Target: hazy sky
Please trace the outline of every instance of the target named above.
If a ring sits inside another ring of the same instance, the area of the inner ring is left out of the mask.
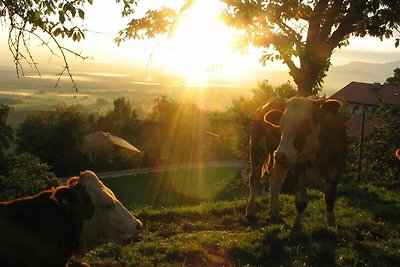
[[[121,18],[120,12],[122,6],[115,4],[114,0],[102,1],[94,1],[93,6],[87,5],[84,25],[88,30],[85,39],[78,43],[66,40],[61,41],[64,45],[95,59],[85,62],[75,61],[71,55],[70,59],[72,67],[89,68],[93,63],[106,63],[131,65],[136,67],[151,68],[165,68],[185,76],[189,82],[197,82],[209,76],[219,76],[229,79],[234,79],[248,71],[257,70],[269,71],[286,70],[285,66],[279,63],[269,63],[265,68],[257,61],[261,54],[260,50],[250,49],[248,54],[241,55],[233,49],[234,38],[234,32],[219,22],[216,17],[218,4],[217,0],[200,0],[195,9],[178,30],[175,37],[171,40],[164,38],[137,41],[131,40],[124,43],[118,48],[113,39],[117,36],[117,32],[125,26],[128,20]],[[400,60],[400,49],[394,48],[394,40],[386,40],[382,42],[378,39],[368,38],[352,38],[348,47],[335,51],[332,58],[333,66],[341,65],[354,61],[359,61],[375,63],[384,63]],[[43,66],[61,67],[62,63],[55,57],[51,57],[49,52],[32,40],[31,49],[38,62]],[[14,68],[11,56],[7,49],[7,29],[4,24],[0,28],[0,65]],[[148,7],[138,7],[137,14],[142,14]],[[155,6],[157,1],[143,1]]]

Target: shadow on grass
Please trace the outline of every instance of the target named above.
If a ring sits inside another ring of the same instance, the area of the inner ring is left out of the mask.
[[[346,183],[338,188],[338,196],[344,197],[348,199],[348,203],[350,206],[371,212],[374,216],[375,220],[383,220],[389,222],[395,223],[400,221],[400,207],[398,203],[386,199],[377,193],[370,190],[374,189],[359,184],[351,183]]]

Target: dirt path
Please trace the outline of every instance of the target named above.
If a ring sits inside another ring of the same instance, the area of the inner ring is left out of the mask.
[[[247,162],[242,160],[233,160],[229,161],[218,161],[214,162],[196,163],[187,163],[171,165],[162,166],[158,167],[140,168],[131,169],[118,171],[107,172],[97,173],[99,178],[104,179],[114,177],[126,176],[136,174],[144,173],[161,172],[182,169],[204,168],[207,167],[226,167],[233,166],[241,167],[245,168],[247,166]]]

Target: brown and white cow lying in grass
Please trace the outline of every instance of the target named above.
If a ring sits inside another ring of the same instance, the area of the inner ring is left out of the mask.
[[[120,203],[111,190],[105,186],[92,171],[85,171],[78,177],[69,178],[67,185],[44,191],[34,196],[7,202],[0,202],[0,266],[8,267],[65,266],[72,254],[83,255],[90,250],[106,243],[113,242],[126,245],[136,239],[143,225]]]
[[[295,225],[300,226],[303,212],[307,206],[307,189],[309,185],[325,193],[326,213],[326,220],[331,225],[335,225],[334,203],[336,199],[336,189],[339,175],[344,168],[347,150],[347,137],[343,117],[339,114],[340,102],[335,100],[315,99],[300,97],[294,97],[287,101],[284,109],[277,109],[269,111],[265,116],[264,121],[281,133],[280,141],[274,155],[273,167],[269,177],[270,197],[270,213],[272,217],[279,217],[279,196],[283,181],[289,170],[293,177],[295,185],[295,200],[297,213]],[[250,197],[246,215],[254,217],[255,209],[255,197]],[[281,116],[278,125],[275,121],[277,116]]]

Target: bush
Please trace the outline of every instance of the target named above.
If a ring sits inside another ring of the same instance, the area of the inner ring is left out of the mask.
[[[365,137],[364,143],[362,165],[362,176],[364,180],[375,181],[378,179],[379,182],[386,181],[384,182],[398,180],[400,176],[400,167],[398,160],[395,156],[395,151],[400,145],[400,108],[397,107],[381,105],[370,117],[370,122],[374,129],[374,133],[367,137]],[[358,150],[359,145],[353,146],[351,147]]]
[[[58,185],[58,181],[54,173],[50,172],[49,166],[42,162],[36,157],[28,153],[24,153],[16,156],[14,166],[10,166],[10,172],[9,176],[0,176],[0,200],[5,201],[36,194],[41,191]]]

